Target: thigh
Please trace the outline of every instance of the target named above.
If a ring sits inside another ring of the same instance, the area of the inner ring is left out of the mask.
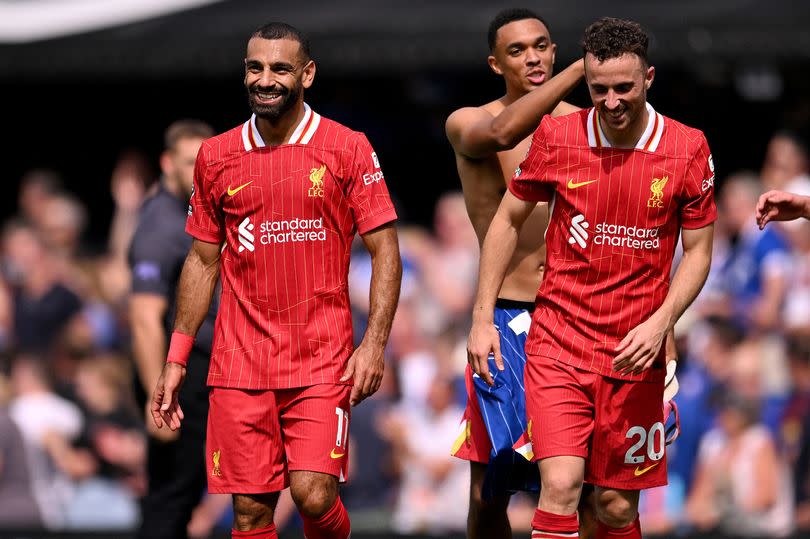
[[[592,378],[597,375],[585,371],[581,371],[559,361],[539,356],[529,355],[525,372],[527,414],[528,420],[527,431],[532,444],[533,460],[537,460],[560,456],[574,456],[587,458],[589,453],[589,440],[593,430],[594,404],[592,394]]]
[[[332,475],[342,482],[347,479],[349,430],[351,386],[332,384],[320,384],[315,386],[277,391],[281,428],[289,471],[311,471]]]
[[[667,481],[666,475],[665,432],[662,420],[661,404],[663,397],[663,383],[653,382],[631,382],[601,377],[596,394],[596,413],[591,455],[586,473],[586,480],[600,487],[627,490],[636,490],[665,485]]]
[[[259,494],[279,491],[287,486],[287,474],[282,436],[279,421],[279,414],[274,390],[252,391],[236,389],[212,388],[209,397],[210,402],[206,448],[206,462],[209,492],[214,493],[249,494]]]

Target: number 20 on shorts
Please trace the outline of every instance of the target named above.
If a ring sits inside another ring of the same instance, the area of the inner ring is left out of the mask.
[[[658,461],[663,457],[665,449],[665,430],[662,422],[657,422],[650,428],[649,433],[643,426],[634,426],[629,429],[626,434],[626,439],[633,439],[637,437],[639,439],[626,451],[624,462],[627,464],[642,464],[648,458],[652,461]],[[646,456],[644,450],[646,444]]]

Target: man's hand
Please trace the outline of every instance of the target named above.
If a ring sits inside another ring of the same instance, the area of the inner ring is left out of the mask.
[[[179,392],[186,375],[186,368],[179,364],[171,362],[166,362],[153,393],[151,407],[152,417],[156,426],[161,430],[165,423],[173,432],[179,429],[184,415],[178,401]]]
[[[613,370],[625,374],[638,374],[649,368],[657,357],[667,332],[667,324],[662,316],[654,314],[650,319],[632,329],[619,344],[615,350],[618,354],[613,361]]]
[[[147,401],[145,408],[145,423],[147,434],[149,437],[163,443],[168,443],[177,440],[179,437],[179,432],[157,427],[152,415],[152,401]]]
[[[384,371],[384,347],[371,344],[367,344],[364,340],[349,358],[346,371],[339,381],[343,382],[355,377],[349,403],[354,406],[373,394],[379,389]]]
[[[504,367],[500,349],[500,337],[497,330],[492,322],[474,322],[472,326],[468,337],[467,350],[467,355],[468,361],[474,373],[478,374],[489,386],[494,386],[494,381],[489,371],[488,364],[490,353],[494,355],[495,364],[499,370],[503,371]]]
[[[787,221],[810,216],[810,198],[786,192],[772,190],[761,195],[758,202],[756,210],[756,218],[760,229],[764,229],[765,225],[771,221]]]

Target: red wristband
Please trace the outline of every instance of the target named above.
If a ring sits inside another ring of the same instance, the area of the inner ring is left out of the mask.
[[[187,366],[188,361],[195,339],[192,337],[176,331],[173,331],[172,335],[166,361],[179,364],[183,366]]]

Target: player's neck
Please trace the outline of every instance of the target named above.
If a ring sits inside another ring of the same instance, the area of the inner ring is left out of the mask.
[[[528,94],[524,89],[520,88],[511,88],[507,86],[505,95],[499,100],[505,107],[510,105],[519,99]]]
[[[612,130],[603,122],[599,122],[605,136],[612,147],[617,148],[634,148],[644,133],[649,121],[649,113],[645,105],[635,123],[622,130]]]
[[[284,144],[289,140],[292,134],[303,118],[305,113],[305,109],[303,100],[299,100],[294,107],[285,114],[274,120],[256,116],[256,126],[263,140],[267,146],[276,146]]]

